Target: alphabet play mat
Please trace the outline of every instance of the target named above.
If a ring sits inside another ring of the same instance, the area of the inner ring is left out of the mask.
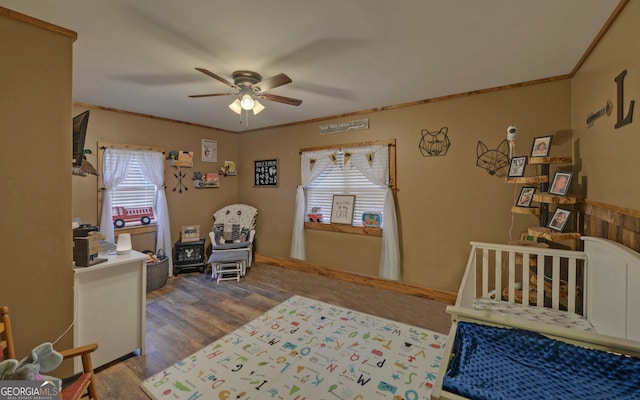
[[[152,399],[225,399],[358,400],[386,399],[423,400],[429,399],[432,385],[436,378],[447,336],[438,333],[298,296],[294,296],[233,332],[142,382],[141,387]]]

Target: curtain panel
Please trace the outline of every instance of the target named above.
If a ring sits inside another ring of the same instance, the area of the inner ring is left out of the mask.
[[[332,163],[330,156],[335,151],[324,150],[301,153],[301,185],[297,186],[293,231],[292,242],[290,256],[297,259],[304,260],[306,259],[304,228],[306,205],[305,188],[324,172],[327,167]]]
[[[156,186],[155,216],[157,225],[156,234],[156,254],[159,250],[163,250],[164,254],[168,256],[169,270],[169,276],[171,276],[173,269],[172,244],[170,232],[170,222],[164,184],[164,176],[163,153],[155,151],[138,151],[138,155],[140,162],[141,171],[145,178]]]
[[[104,152],[104,160],[112,160],[109,162],[103,162],[102,178],[104,187],[102,194],[102,206],[100,224],[100,231],[107,242],[115,243],[114,227],[112,217],[112,205],[111,196],[113,189],[123,182],[128,174],[130,163],[134,156],[133,152],[129,150],[113,148],[107,148]]]

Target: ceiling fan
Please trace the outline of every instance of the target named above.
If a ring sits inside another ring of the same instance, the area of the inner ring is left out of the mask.
[[[228,106],[237,114],[241,114],[242,110],[252,110],[255,115],[261,112],[265,108],[256,98],[297,106],[301,104],[302,100],[293,98],[264,93],[265,91],[293,82],[285,73],[281,73],[270,78],[263,80],[261,75],[252,71],[240,70],[232,73],[233,83],[218,75],[203,68],[194,68],[234,89],[236,93],[222,93],[191,95],[189,97],[194,98],[232,95],[236,95],[237,99]]]

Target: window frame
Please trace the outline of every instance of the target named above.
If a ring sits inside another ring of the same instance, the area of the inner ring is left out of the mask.
[[[113,148],[133,150],[142,150],[160,152],[165,155],[165,149],[160,147],[135,145],[129,144],[123,144],[104,142],[98,142],[98,147],[97,168],[98,172],[97,187],[97,220],[100,221],[103,201],[104,186],[101,173],[104,161],[104,150],[107,148]],[[157,232],[157,224],[153,222],[147,225],[126,226],[122,228],[114,228],[114,233],[116,237],[122,233],[129,233],[133,235],[137,234],[153,232]],[[163,165],[163,175],[166,174],[166,170]]]
[[[387,145],[389,153],[389,178],[388,176],[389,187],[392,191],[397,205],[396,192],[397,192],[396,181],[396,139],[385,139],[372,141],[344,144],[328,145],[316,147],[304,148],[299,150],[300,157],[305,152],[332,149],[345,149],[357,147],[362,147],[376,145]],[[374,236],[382,236],[383,228],[379,227],[373,227],[357,226],[342,224],[335,224],[320,222],[312,222],[304,221],[304,228],[310,230],[315,230]]]

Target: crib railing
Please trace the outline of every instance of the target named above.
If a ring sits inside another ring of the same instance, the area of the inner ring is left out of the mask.
[[[480,297],[510,302],[564,310],[585,315],[586,268],[587,268],[586,256],[585,252],[553,249],[530,246],[507,245],[477,242],[471,242],[472,248],[463,280],[456,303],[457,306],[472,307],[473,300]]]

